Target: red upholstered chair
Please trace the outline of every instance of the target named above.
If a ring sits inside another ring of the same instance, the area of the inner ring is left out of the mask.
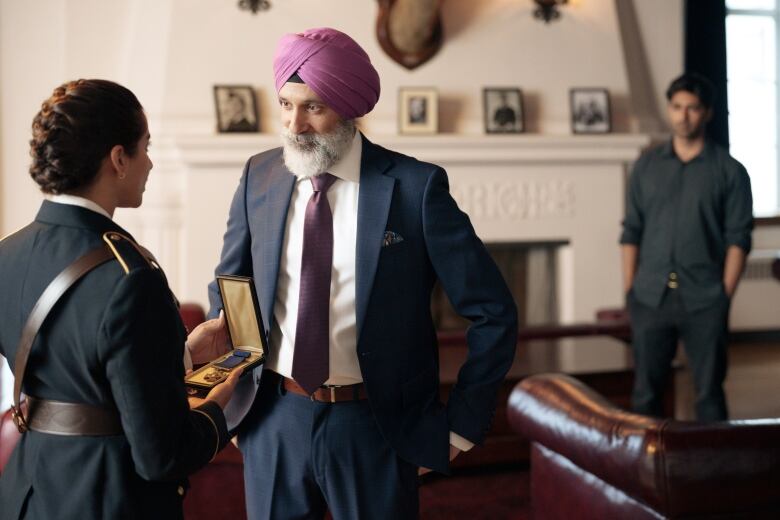
[[[20,437],[18,430],[11,417],[11,410],[9,409],[0,416],[0,474],[2,471],[9,459],[12,452]]]
[[[190,332],[199,324],[205,321],[205,313],[203,307],[196,303],[181,303],[179,309],[180,316],[188,332]]]
[[[509,399],[508,413],[511,426],[531,441],[531,508],[535,518],[588,520],[593,519],[724,518],[780,518],[780,419],[703,423],[651,418],[623,411],[577,380],[561,374],[543,374],[526,378],[515,387]]]

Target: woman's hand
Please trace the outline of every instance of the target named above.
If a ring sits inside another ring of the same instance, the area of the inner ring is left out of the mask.
[[[228,334],[223,310],[220,314],[218,318],[206,321],[198,325],[189,335],[186,342],[186,347],[189,351],[191,355],[193,364],[197,365],[209,362],[230,350],[230,342]]]
[[[216,385],[206,396],[205,401],[214,401],[224,410],[231,398],[235,388],[243,371],[243,367],[234,369],[225,381]]]

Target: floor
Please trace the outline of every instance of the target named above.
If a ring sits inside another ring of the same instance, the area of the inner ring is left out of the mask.
[[[731,419],[780,418],[780,343],[745,343],[731,345],[729,351],[729,370],[725,384],[725,388]],[[689,371],[683,368],[676,374],[676,419],[694,420],[693,402],[694,398],[693,386]]]

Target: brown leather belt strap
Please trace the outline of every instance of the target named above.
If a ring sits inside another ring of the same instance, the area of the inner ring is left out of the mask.
[[[311,395],[298,384],[298,383],[291,379],[278,376],[283,379],[283,384],[284,389],[292,393],[308,397],[313,401],[332,403],[363,400],[368,398],[364,385],[361,383],[343,386],[324,386],[319,388]]]
[[[101,436],[118,435],[123,432],[118,412],[114,409],[79,403],[72,403],[39,399],[27,395],[27,415],[26,420],[27,426],[30,430],[57,435],[90,436]]]
[[[76,260],[61,272],[45,289],[35,304],[26,322],[17,348],[15,357],[14,374],[15,378],[12,411],[14,421],[20,433],[24,433],[28,427],[24,414],[20,406],[21,388],[31,348],[41,326],[51,310],[64,293],[90,270],[116,257],[107,246],[99,246]]]

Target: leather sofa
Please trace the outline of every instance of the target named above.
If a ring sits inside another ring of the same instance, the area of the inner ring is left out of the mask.
[[[508,416],[511,427],[531,441],[530,488],[532,518],[577,519],[740,518],[780,518],[780,419],[701,423],[652,418],[621,410],[578,380],[562,374],[542,374],[529,377],[517,384],[509,397]]]

